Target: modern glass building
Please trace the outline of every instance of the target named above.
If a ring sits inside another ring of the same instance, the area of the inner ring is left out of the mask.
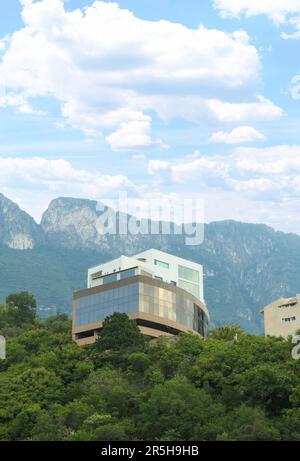
[[[130,258],[123,256],[115,260],[89,270],[88,281],[88,289],[74,292],[73,315],[73,338],[79,344],[88,344],[94,342],[101,331],[103,320],[115,312],[127,313],[130,318],[135,319],[143,333],[152,337],[163,335],[171,336],[184,331],[193,331],[205,337],[208,332],[209,314],[203,299],[203,273],[202,266],[174,256],[155,250],[151,250]]]

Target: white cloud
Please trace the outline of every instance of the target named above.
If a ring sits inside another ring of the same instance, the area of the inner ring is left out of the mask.
[[[215,157],[211,158],[205,156],[201,156],[200,152],[195,152],[194,155],[185,157],[183,161],[174,163],[165,161],[155,160],[150,160],[148,164],[148,173],[160,179],[158,180],[161,184],[162,174],[166,174],[167,178],[177,183],[188,183],[194,180],[200,180],[206,183],[218,181],[220,188],[227,170],[226,160]]]
[[[204,121],[208,122],[235,123],[242,123],[250,121],[273,120],[283,116],[284,112],[281,108],[275,105],[269,100],[260,95],[256,96],[255,101],[249,102],[232,102],[213,98],[211,99],[198,96],[171,96],[167,95],[163,97],[154,97],[151,98],[158,114],[162,119],[168,121],[175,117],[181,117],[189,121],[196,123],[200,123]]]
[[[159,180],[160,190],[171,191],[176,187],[177,194],[198,194],[204,201],[206,222],[223,219],[235,219],[241,221],[269,224],[277,229],[293,232],[300,232],[299,214],[300,210],[300,146],[277,146],[268,148],[236,148],[229,155],[209,156],[196,152],[176,162],[156,163],[151,165],[151,171],[154,176],[154,185],[157,176]]]
[[[205,200],[206,220],[225,219],[236,219],[248,221],[268,223],[280,229],[300,232],[299,216],[300,208],[300,146],[283,145],[263,148],[235,148],[229,155],[204,155],[198,152],[177,161],[150,160],[148,170],[153,177],[153,182],[149,185],[138,186],[123,175],[107,175],[97,170],[90,171],[76,168],[63,159],[51,160],[40,157],[29,158],[7,157],[0,157],[0,176],[1,192],[15,200],[38,219],[50,200],[58,196],[72,196],[100,200],[105,197],[118,198],[119,191],[126,191],[146,206],[155,198],[162,200],[171,196],[175,200],[196,194]]]
[[[0,177],[1,191],[5,193],[10,197],[27,197],[30,204],[30,212],[34,213],[36,218],[40,217],[38,213],[46,207],[49,200],[58,196],[73,196],[99,200],[104,196],[111,196],[118,193],[121,189],[138,193],[138,189],[125,175],[106,175],[99,171],[91,171],[75,168],[67,161],[62,159],[52,160],[41,157],[26,158],[14,157],[0,157]],[[39,205],[37,213],[36,211],[37,202]]]
[[[157,173],[162,171],[163,170],[167,170],[170,166],[171,165],[170,162],[156,159],[154,160],[150,160],[148,163],[148,170],[149,174],[154,175]]]
[[[256,129],[250,126],[242,126],[235,128],[230,132],[219,131],[212,134],[211,138],[211,142],[215,143],[236,144],[248,143],[256,141],[261,141],[266,140],[266,137]]]
[[[217,158],[209,158],[203,156],[190,161],[185,162],[172,165],[171,168],[171,176],[175,182],[183,183],[192,180],[200,180],[208,184],[213,185],[218,182],[221,189],[223,183],[222,179],[227,175],[227,167],[226,162],[222,161]]]
[[[114,189],[119,189],[123,187],[129,187],[133,188],[133,184],[126,176],[120,175],[113,176],[100,173],[99,171],[93,172],[81,169],[75,169],[68,161],[61,159],[51,160],[41,157],[28,158],[10,157],[0,157],[0,172],[1,184],[11,184],[13,183],[25,186],[32,186],[49,188],[54,191],[59,192],[64,188],[67,190],[76,186],[76,187],[90,193],[93,197],[97,194],[106,193],[107,190]]]
[[[0,93],[0,108],[4,108],[11,107],[16,108],[18,112],[26,114],[31,114],[34,112],[32,107],[23,95],[19,94],[8,93],[8,95],[4,91],[2,95]]]
[[[249,17],[261,15],[265,15],[278,26],[288,25],[295,28],[297,32],[291,33],[282,32],[280,36],[284,39],[300,39],[300,0],[214,0],[214,7],[219,10],[220,14],[223,18],[232,17],[239,17],[242,15]]]
[[[271,20],[277,24],[282,24],[286,22],[291,15],[300,15],[300,0],[214,0],[214,5],[220,12],[223,17],[237,17],[241,14],[244,14],[249,17],[263,14],[268,16]]]
[[[0,39],[0,53],[1,53],[6,49],[7,45],[8,44],[10,39],[9,35],[7,35],[1,38]]]
[[[219,121],[226,122],[237,122],[251,120],[270,120],[275,119],[284,115],[284,111],[270,101],[260,95],[257,102],[247,103],[233,103],[214,100],[209,101],[210,110],[215,113]]]
[[[139,150],[155,146],[164,147],[163,141],[154,139],[151,134],[151,117],[143,116],[141,120],[133,121],[122,123],[120,127],[113,133],[106,137],[106,141],[111,145],[112,150],[117,151],[132,149],[135,150]]]
[[[300,173],[300,146],[282,145],[264,148],[247,148],[243,147],[237,148],[234,152],[234,158],[237,169],[244,174],[261,175],[272,178],[276,181],[280,181],[290,187],[293,181]]]
[[[282,116],[282,110],[259,95],[261,63],[256,48],[250,43],[248,35],[241,30],[231,34],[215,29],[208,29],[203,26],[194,29],[167,21],[148,21],[137,18],[129,11],[121,8],[115,3],[97,1],[83,10],[66,11],[62,0],[43,0],[36,2],[22,0],[24,27],[11,36],[0,62],[0,86],[8,88],[11,93],[28,100],[41,96],[54,97],[60,102],[63,115],[72,126],[82,130],[89,136],[104,135],[115,149],[162,146],[151,133],[151,117],[153,112],[163,119],[169,120],[179,116],[190,121],[216,120],[224,122],[246,122],[250,120],[275,118]]]
[[[290,91],[291,95],[294,100],[299,100],[300,98],[300,74],[298,74],[293,77],[291,82]]]
[[[294,196],[299,196],[300,190],[300,146],[281,145],[267,148],[248,148],[242,147],[234,149],[230,155],[204,156],[199,153],[193,158],[187,157],[176,163],[154,164],[149,163],[150,172],[154,175],[159,175],[161,181],[163,171],[166,182],[171,180],[178,184],[182,184],[194,191],[220,190],[223,194],[227,191],[242,193],[246,197],[262,201],[280,203]]]
[[[290,20],[290,23],[296,28],[296,32],[292,33],[288,33],[284,32],[281,34],[281,37],[286,40],[293,39],[295,40],[300,39],[300,15]]]

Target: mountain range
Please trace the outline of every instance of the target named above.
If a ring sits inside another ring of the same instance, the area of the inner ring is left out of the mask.
[[[40,308],[51,308],[70,313],[72,304],[72,290],[86,287],[87,268],[122,254],[131,255],[153,247],[203,264],[204,268],[205,299],[211,314],[212,325],[238,324],[247,331],[261,334],[263,330],[262,318],[260,311],[266,304],[281,296],[294,296],[300,289],[300,237],[295,234],[288,234],[277,231],[265,225],[244,223],[233,221],[222,221],[204,224],[204,242],[198,246],[186,246],[184,235],[103,235],[99,226],[99,218],[102,214],[96,201],[72,198],[58,198],[52,201],[43,216],[40,224],[36,223],[32,217],[4,195],[0,194],[0,301],[9,293],[27,289],[36,296]],[[120,220],[120,215],[116,212],[116,220]]]

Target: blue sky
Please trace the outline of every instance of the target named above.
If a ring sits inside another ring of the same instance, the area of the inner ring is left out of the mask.
[[[195,194],[205,201],[205,221],[227,219],[264,223],[285,231],[300,232],[300,157],[299,102],[300,0],[264,2],[260,0],[142,0],[121,0],[115,3],[86,0],[9,0],[0,0],[0,191],[17,202],[38,220],[52,198],[59,196],[74,196],[94,199],[113,198],[123,189],[143,205],[155,197],[176,199]]]

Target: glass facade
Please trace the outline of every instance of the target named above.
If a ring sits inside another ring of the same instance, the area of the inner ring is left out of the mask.
[[[178,268],[179,286],[198,298],[200,297],[200,288],[199,284],[200,280],[200,276],[199,272],[195,270],[185,266],[179,265]]]
[[[116,274],[113,274],[105,276],[101,279],[103,280],[103,284],[106,284],[111,283],[117,280],[117,276]]]
[[[190,268],[183,266],[179,265],[178,269],[179,271],[179,278],[182,279],[195,283],[199,283],[200,275],[199,277],[199,272]]]
[[[204,311],[193,302],[193,301],[183,294],[159,287],[140,282],[140,312],[142,312],[160,317],[183,325],[191,329],[198,331],[201,335],[206,336],[208,331],[208,318]]]
[[[181,324],[188,328],[199,332],[202,336],[206,336],[208,331],[208,318],[205,312],[188,297],[179,291],[175,291],[170,289],[143,282],[133,282],[133,283],[106,290],[93,294],[78,298],[75,302],[76,306],[76,326],[78,327],[104,320],[108,316],[116,312],[135,313],[140,312],[163,318],[167,320]]]
[[[134,276],[135,274],[135,269],[131,269],[124,271],[120,273],[120,280],[123,280]]]
[[[111,315],[115,312],[122,312],[127,313],[138,312],[139,308],[139,290],[138,283],[135,283],[104,291],[78,298],[75,302],[76,306],[76,326],[79,327],[88,324],[104,320],[107,316]]]
[[[183,280],[179,280],[179,287],[187,291],[198,298],[200,297],[200,290],[199,285],[188,282]]]

